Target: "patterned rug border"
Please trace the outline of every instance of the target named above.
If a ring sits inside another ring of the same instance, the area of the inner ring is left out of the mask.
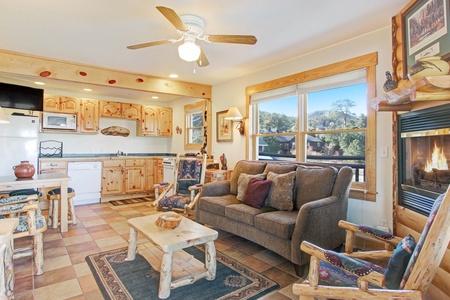
[[[89,266],[102,294],[105,299],[122,300],[133,299],[125,286],[115,272],[109,272],[112,267],[105,257],[119,254],[124,260],[127,255],[127,247],[124,247],[88,255],[85,259]],[[257,299],[279,288],[278,284],[265,276],[240,263],[236,260],[217,250],[216,255],[217,263],[220,263],[252,281],[249,285],[218,298],[215,300],[235,299],[246,300]],[[123,293],[115,296],[110,289],[106,287],[112,283],[117,284],[117,288]],[[201,251],[204,252],[202,247],[194,246]],[[102,271],[100,267],[108,269]],[[235,298],[237,293],[240,298]],[[159,272],[155,271],[153,272],[159,275]],[[104,273],[102,277],[98,274]],[[192,286],[195,287],[195,282]],[[204,298],[209,300],[211,298]],[[137,253],[137,256],[141,254]],[[146,259],[141,256],[144,260]]]
[[[109,203],[115,206],[117,206],[129,204],[136,204],[141,203],[150,202],[154,201],[154,197],[143,197],[139,198],[134,198],[119,200],[115,200],[109,201]]]

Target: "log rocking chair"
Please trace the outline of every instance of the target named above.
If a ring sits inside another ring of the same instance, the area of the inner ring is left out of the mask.
[[[320,248],[308,242],[301,243],[301,249],[311,255],[308,279],[302,283],[293,285],[293,293],[300,296],[301,300],[317,298],[348,299],[424,299],[426,293],[446,251],[450,240],[450,187],[446,193],[439,196],[434,203],[432,210],[417,244],[411,235],[401,238],[373,227],[357,225],[343,221],[339,221],[339,226],[346,229],[347,233],[345,253],[338,253]],[[371,237],[385,244],[385,250],[375,251],[353,252],[353,245],[355,233]],[[368,260],[374,260],[389,259],[386,270]]]
[[[0,199],[0,218],[14,217],[18,217],[19,220],[18,225],[13,233],[13,238],[16,239],[24,237],[32,237],[32,245],[21,247],[15,247],[14,252],[14,259],[15,259],[27,256],[33,256],[34,266],[36,275],[40,275],[44,273],[43,264],[44,266],[43,239],[43,232],[47,230],[47,224],[44,216],[40,214],[38,196],[35,194],[31,195],[20,195],[7,197]]]
[[[206,158],[206,154],[198,156],[183,154],[178,154],[176,159],[175,178],[174,182],[167,182],[155,184],[155,200],[152,205],[157,207],[157,210],[167,211],[168,210],[180,212],[189,215],[198,199],[198,196],[203,186],[205,178]],[[159,192],[161,188],[162,192],[160,194]]]

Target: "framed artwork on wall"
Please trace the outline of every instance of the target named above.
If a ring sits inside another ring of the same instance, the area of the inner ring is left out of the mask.
[[[448,61],[450,52],[450,30],[448,21],[449,17],[449,0],[416,0],[410,7],[401,13],[401,24],[403,35],[403,40],[402,47],[404,58],[402,62],[404,71],[407,72],[408,68],[412,66],[418,59],[431,56],[439,56]]]
[[[217,142],[229,142],[233,140],[232,120],[226,120],[225,117],[228,111],[229,110],[225,110],[216,113],[216,126],[217,132],[216,136],[217,138]]]

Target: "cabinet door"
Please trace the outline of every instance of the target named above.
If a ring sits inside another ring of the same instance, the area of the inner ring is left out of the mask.
[[[140,192],[145,190],[145,186],[144,167],[142,166],[136,166],[134,167],[126,167],[126,185],[125,192]]]
[[[102,172],[103,173],[102,178],[102,193],[103,195],[112,194],[119,194],[123,193],[124,189],[123,180],[124,177],[123,172],[123,168],[119,166],[120,167],[112,167],[104,168]]]
[[[44,97],[43,103],[43,107],[44,111],[49,112],[60,112],[60,96],[45,94]]]
[[[137,126],[137,133],[142,136],[156,136],[157,134],[157,117],[156,115],[157,111],[157,107],[153,106],[142,106],[141,113],[141,118]]]
[[[98,100],[92,100],[82,99],[81,104],[81,112],[80,131],[83,132],[97,132],[99,128],[99,117]]]
[[[146,190],[149,191],[153,191],[154,189],[155,180],[154,179],[154,160],[152,159],[146,159],[145,164],[145,182]]]
[[[161,136],[172,136],[172,108],[160,107],[158,109],[158,135]]]
[[[154,160],[154,177],[155,183],[162,183],[164,179],[163,176],[163,169],[162,158],[157,158],[155,159]]]
[[[142,105],[136,104],[127,103],[123,103],[121,104],[122,108],[122,118],[127,119],[137,120],[140,118],[141,106]]]
[[[78,113],[80,109],[80,99],[71,97],[61,96],[60,99],[60,111],[63,113]]]
[[[100,101],[100,116],[102,117],[121,118],[121,104],[120,102]]]

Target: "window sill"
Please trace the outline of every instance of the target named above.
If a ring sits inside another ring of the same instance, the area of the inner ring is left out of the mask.
[[[356,189],[352,188],[350,189],[349,198],[352,198],[362,200],[375,202],[376,200],[376,192],[373,192],[361,189]]]

